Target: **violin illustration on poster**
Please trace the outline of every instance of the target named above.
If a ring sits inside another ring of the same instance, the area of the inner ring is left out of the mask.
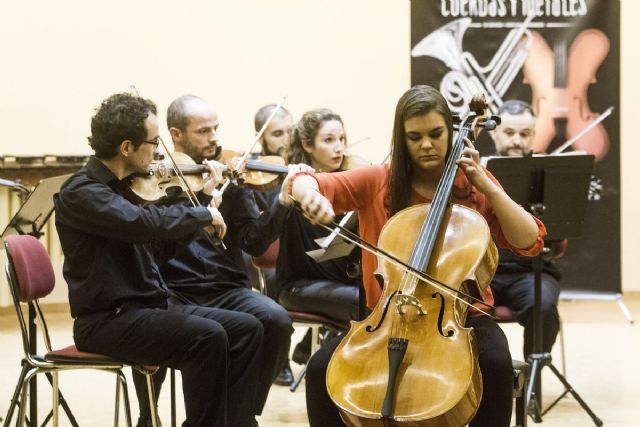
[[[537,116],[536,128],[533,146],[535,152],[548,152],[551,144],[554,140],[563,141],[571,139],[599,116],[591,110],[588,98],[589,86],[596,83],[596,72],[608,54],[610,46],[608,37],[599,29],[589,28],[581,31],[568,47],[565,40],[554,41],[552,49],[539,32],[531,31],[531,41],[526,59],[523,66],[524,82],[531,86],[532,96],[531,104]],[[610,143],[608,134],[602,123],[598,123],[573,143],[574,150],[580,150],[594,155],[597,161],[602,159],[608,152]]]
[[[605,116],[592,111],[588,99],[589,86],[596,84],[596,73],[609,52],[610,42],[607,36],[600,30],[593,28],[582,29],[569,45],[565,39],[555,40],[552,48],[540,32],[533,29],[541,25],[530,14],[526,19],[511,27],[495,52],[486,64],[482,65],[473,53],[464,50],[462,44],[467,29],[480,26],[470,18],[461,18],[451,21],[430,33],[414,46],[411,53],[413,57],[430,56],[444,63],[449,68],[440,81],[440,90],[451,106],[454,113],[462,115],[466,113],[466,104],[476,93],[486,93],[491,111],[495,114],[506,97],[518,75],[522,72],[524,84],[531,86],[531,97],[529,101],[537,116],[536,134],[533,146],[535,152],[548,153],[566,141],[576,139],[571,145],[574,150],[584,151],[595,156],[597,161],[603,160],[609,149],[610,139],[601,121]],[[574,32],[563,31],[565,36]]]

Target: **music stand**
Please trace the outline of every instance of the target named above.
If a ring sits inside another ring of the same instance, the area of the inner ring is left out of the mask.
[[[339,235],[339,231],[336,227],[329,236],[317,239],[314,241],[321,247],[318,249],[308,251],[305,253],[319,263],[342,257],[347,256],[352,252],[355,247],[355,244],[346,240],[341,236]],[[350,230],[354,230],[357,226],[358,222],[358,216],[356,212],[352,211],[345,214],[339,225]]]
[[[28,196],[2,233],[1,237],[4,238],[9,235],[20,234],[28,234],[38,238],[44,234],[41,231],[54,210],[53,195],[58,192],[61,186],[72,174],[58,176],[41,180],[34,189]]]
[[[40,231],[44,228],[54,209],[53,195],[58,192],[61,186],[72,174],[67,174],[41,180],[28,196],[2,233],[1,238],[3,239],[7,236],[17,234],[21,235],[28,234],[38,239],[45,234]],[[35,376],[31,381],[30,388],[30,425],[37,425],[37,384]],[[28,315],[29,323],[28,328],[30,337],[36,336],[36,314],[30,306]],[[72,425],[78,425],[62,394],[60,394],[60,404],[67,414]],[[10,420],[13,409],[17,403],[18,396],[14,395],[7,420]],[[37,340],[30,340],[30,350],[33,354],[37,353]],[[51,374],[47,374],[48,381],[52,382]]]
[[[594,155],[551,155],[549,156],[515,157],[492,157],[487,160],[486,166],[499,181],[509,196],[515,201],[544,222],[547,232],[546,240],[561,240],[571,237],[579,237],[582,233],[587,202],[587,194],[594,161]],[[601,426],[602,422],[589,407],[552,363],[551,354],[542,352],[542,322],[540,309],[541,293],[542,253],[532,259],[534,274],[534,311],[533,315],[534,333],[533,351],[527,361],[532,364],[531,376],[526,395],[526,401],[533,404],[533,420],[537,423],[542,422],[542,416],[552,408],[566,393],[571,393],[597,426]],[[541,407],[541,369],[548,366],[565,388],[564,393],[542,412]]]
[[[306,251],[307,255],[319,263],[334,259],[348,256],[354,249],[356,245],[339,235],[339,229],[336,227],[327,237],[316,239],[315,242],[321,247],[318,249]],[[350,278],[357,279],[358,283],[358,314],[359,320],[363,320],[366,313],[366,299],[363,286],[362,277],[362,272],[360,263],[352,263],[355,265],[347,269],[347,274]],[[356,229],[358,224],[358,215],[356,211],[352,211],[345,214],[339,224],[342,227],[352,231]]]

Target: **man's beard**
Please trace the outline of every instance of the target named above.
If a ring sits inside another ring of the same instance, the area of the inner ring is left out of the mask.
[[[193,159],[193,161],[197,163],[198,164],[202,163],[205,159],[204,155],[199,151],[195,149],[192,147],[185,147],[185,154]]]

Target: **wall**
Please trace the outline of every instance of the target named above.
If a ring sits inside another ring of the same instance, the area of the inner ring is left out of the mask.
[[[352,150],[374,161],[382,159],[387,149],[395,102],[409,84],[409,0],[268,0],[219,1],[215,0],[185,0],[181,2],[60,0],[55,2],[5,2],[0,30],[0,50],[3,58],[0,79],[0,112],[3,134],[0,143],[0,155],[88,154],[86,138],[93,110],[104,97],[134,85],[141,95],[155,100],[161,111],[161,122],[169,102],[180,94],[193,93],[209,99],[220,112],[222,146],[241,150],[252,141],[254,111],[265,103],[276,102],[287,94],[286,106],[297,117],[309,109],[321,106],[331,108],[343,115],[351,141],[371,138]],[[634,19],[640,17],[640,1],[622,0],[622,107],[618,114],[622,114],[623,252],[623,291],[640,291],[640,284],[635,278],[632,261],[640,257],[640,228],[632,225],[636,207],[640,207],[640,194],[628,189],[640,148],[633,142],[634,102],[640,98],[640,84],[634,80],[634,72],[640,67],[640,52],[631,49],[638,32]]]

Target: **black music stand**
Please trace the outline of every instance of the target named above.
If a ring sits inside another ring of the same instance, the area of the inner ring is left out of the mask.
[[[39,238],[44,235],[43,229],[54,210],[53,195],[58,192],[61,186],[72,174],[67,174],[41,180],[34,189],[26,198],[21,206],[2,233],[1,238],[17,234],[22,235],[27,234]],[[37,427],[37,384],[35,376],[30,383],[30,415],[29,425]],[[29,321],[28,330],[30,338],[36,336],[36,314],[30,306],[28,315]],[[74,427],[79,426],[64,398],[60,393],[60,404],[67,414],[71,423]],[[18,402],[18,390],[16,390],[12,399],[7,418],[7,422],[11,420],[14,409]],[[37,350],[37,340],[30,340],[30,351],[35,354]],[[51,384],[53,379],[50,374],[45,374]],[[51,411],[44,422],[46,423],[51,416]]]
[[[338,234],[339,230],[336,228],[329,236],[317,239],[314,241],[321,247],[318,249],[308,251],[305,253],[317,262],[322,262],[341,257],[347,256],[352,252],[355,247],[354,243],[348,241]],[[357,229],[358,220],[358,216],[356,212],[348,212],[343,219],[340,225],[344,228],[351,230]]]
[[[319,263],[347,256],[353,251],[356,245],[342,237],[338,232],[337,226],[329,236],[314,240],[321,248],[305,252],[307,255]],[[359,320],[363,320],[366,316],[366,297],[364,291],[362,279],[362,272],[360,263],[353,263],[354,265],[349,267],[347,274],[351,279],[357,279],[359,291],[358,294],[358,310]],[[358,215],[356,211],[347,212],[339,225],[342,227],[352,231],[357,229],[358,223]]]
[[[587,196],[594,159],[593,155],[552,155],[548,156],[516,157],[492,157],[487,160],[486,166],[499,181],[512,199],[543,221],[547,230],[546,240],[561,240],[572,237],[579,237],[582,233],[587,202]],[[526,400],[529,406],[533,410],[532,417],[535,423],[542,422],[542,416],[552,408],[566,393],[571,393],[597,426],[603,424],[553,364],[550,353],[542,353],[542,326],[540,309],[541,293],[542,253],[532,259],[534,274],[534,339],[533,352],[527,360],[532,366],[530,381],[527,389]],[[544,366],[548,366],[565,388],[565,392],[542,412],[541,405],[541,371]]]

